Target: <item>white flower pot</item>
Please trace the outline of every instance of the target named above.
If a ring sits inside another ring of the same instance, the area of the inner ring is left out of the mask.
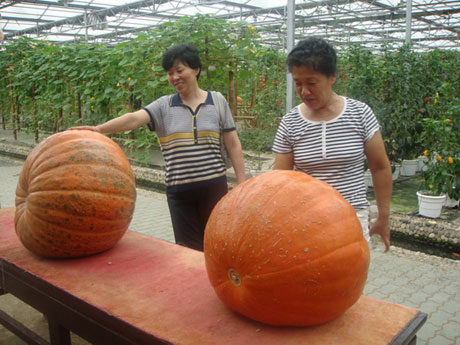
[[[439,196],[435,196],[427,195],[417,192],[419,208],[419,215],[431,218],[437,218],[440,216],[442,208],[444,205],[446,199],[446,195]]]
[[[400,174],[400,170],[401,166],[398,164],[394,164],[393,167],[394,165],[394,170],[392,174],[392,179],[393,181],[398,179]]]
[[[403,160],[401,166],[400,171],[400,175],[403,176],[412,176],[416,175],[417,170],[418,166],[418,160]]]
[[[419,171],[423,171],[427,170],[427,166],[426,163],[428,162],[428,158],[424,156],[419,156],[418,159],[418,165],[417,170]]]
[[[446,199],[444,206],[450,208],[454,208],[460,205],[460,200],[455,200],[447,196]]]
[[[373,184],[372,175],[369,169],[364,172],[364,180],[366,188],[371,187],[373,187]]]

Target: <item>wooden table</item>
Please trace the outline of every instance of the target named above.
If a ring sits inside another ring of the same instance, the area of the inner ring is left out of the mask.
[[[216,296],[207,279],[203,253],[129,231],[114,248],[101,254],[79,259],[63,260],[50,260],[37,257],[22,246],[14,231],[14,208],[0,209],[0,292],[12,294],[43,313],[49,320],[51,344],[70,345],[70,330],[94,344],[128,345],[157,344],[205,345],[247,344],[256,345],[348,344],[352,345],[415,344],[417,331],[426,320],[426,314],[414,309],[364,296],[338,319],[320,326],[299,328],[289,327],[272,327],[247,319],[228,310]],[[1,311],[0,322],[31,344],[48,344],[43,340],[5,313]]]

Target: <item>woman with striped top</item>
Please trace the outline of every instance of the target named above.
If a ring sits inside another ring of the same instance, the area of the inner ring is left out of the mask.
[[[156,131],[165,162],[166,180],[166,192],[176,243],[198,250],[203,250],[204,230],[209,216],[215,205],[227,191],[226,168],[222,157],[220,145],[220,136],[223,135],[223,141],[235,171],[238,184],[244,182],[245,176],[242,148],[229,107],[222,95],[200,88],[198,82],[202,65],[197,49],[189,44],[180,44],[169,49],[163,56],[162,65],[168,76],[168,80],[178,93],[161,97],[136,112],[128,113],[97,126],[79,126],[71,129],[88,129],[103,133],[111,133],[129,131],[147,124],[152,131]],[[213,102],[219,95],[221,107]],[[218,109],[223,109],[226,114],[220,114]]]
[[[304,172],[328,183],[340,192],[345,199],[354,207],[363,227],[363,234],[368,241],[373,234],[381,235],[385,246],[385,252],[389,249],[390,241],[389,218],[390,211],[389,207],[392,190],[392,178],[391,167],[385,149],[379,125],[371,108],[365,103],[336,94],[332,89],[336,79],[336,54],[334,48],[322,39],[310,38],[299,42],[287,57],[287,67],[292,74],[297,94],[303,102],[291,110],[283,117],[277,132],[273,146],[275,154],[274,169],[293,169]],[[379,216],[368,231],[368,204],[363,176],[365,158],[372,174]]]

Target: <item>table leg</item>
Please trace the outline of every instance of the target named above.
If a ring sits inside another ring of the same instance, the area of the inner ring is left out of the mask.
[[[416,345],[417,343],[417,338],[415,334],[414,336],[410,341],[408,344],[409,345]]]
[[[71,341],[70,334],[69,330],[65,328],[56,321],[55,319],[48,317],[48,321],[50,338],[50,344],[53,345],[71,345]]]

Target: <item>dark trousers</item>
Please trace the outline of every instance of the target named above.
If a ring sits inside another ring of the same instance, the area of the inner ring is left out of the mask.
[[[167,199],[172,222],[175,239],[177,244],[198,250],[203,251],[204,233],[207,221],[214,207],[221,198],[227,193],[228,189],[226,178],[219,178],[205,186],[184,191],[176,192],[167,192]]]

